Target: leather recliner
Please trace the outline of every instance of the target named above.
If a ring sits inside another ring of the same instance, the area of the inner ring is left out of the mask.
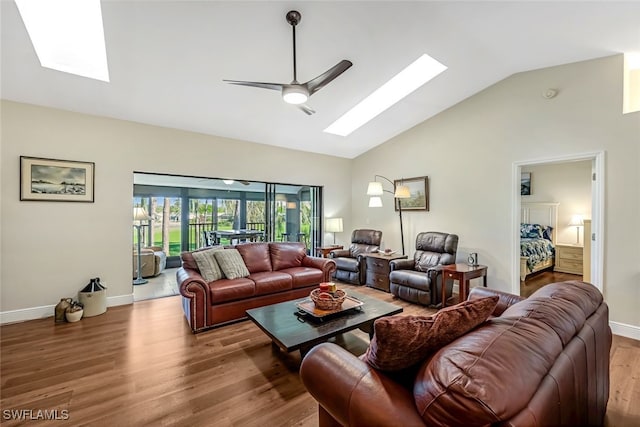
[[[442,287],[442,274],[437,266],[455,263],[458,243],[458,235],[438,232],[423,232],[418,234],[416,238],[415,253],[413,259],[390,261],[390,292],[401,299],[427,306],[435,306],[441,303]],[[445,284],[447,299],[451,296],[453,284],[451,280]]]
[[[366,280],[366,265],[364,255],[377,251],[379,249],[382,238],[382,232],[377,230],[367,229],[357,229],[352,232],[350,248],[345,249],[340,249],[334,250],[329,253],[329,257],[335,261],[337,268],[332,278],[340,281],[358,285],[363,285]]]

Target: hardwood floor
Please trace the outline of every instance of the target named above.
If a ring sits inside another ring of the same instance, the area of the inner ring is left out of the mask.
[[[582,276],[579,275],[557,272],[551,270],[547,270],[532,274],[524,282],[520,282],[520,295],[524,297],[528,297],[541,287],[547,284],[564,281],[573,280],[582,280]]]
[[[38,425],[106,425],[129,426],[154,425],[223,426],[317,426],[317,404],[305,390],[298,377],[299,353],[286,354],[272,348],[270,340],[250,321],[243,321],[195,335],[190,332],[182,313],[180,297],[171,296],[108,309],[104,315],[83,319],[77,323],[54,324],[53,317],[0,327],[1,423],[8,426],[32,424],[26,418],[57,410],[58,421],[40,421]],[[640,343],[615,336],[611,357],[612,374],[611,395],[607,416],[609,427],[638,425],[640,394]],[[358,330],[337,338],[340,344],[356,355],[363,353],[368,345],[368,336]],[[435,312],[394,298],[389,294],[369,288],[358,287],[358,291],[401,305],[410,314]],[[22,419],[11,419],[11,410],[22,411]]]

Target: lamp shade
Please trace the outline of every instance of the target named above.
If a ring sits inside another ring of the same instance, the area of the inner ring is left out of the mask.
[[[371,196],[369,200],[369,207],[381,207],[383,206],[381,197],[377,196]]]
[[[411,196],[409,187],[405,185],[397,185],[395,190],[394,197],[397,198],[410,198]]]
[[[374,182],[369,182],[367,190],[367,195],[372,196],[379,196],[383,195],[383,187],[381,182],[380,182],[372,181]]]
[[[577,214],[575,215],[573,215],[568,225],[571,226],[583,226],[584,224],[583,215]]]
[[[151,218],[146,211],[144,207],[134,207],[133,214],[133,220],[136,221],[146,221],[151,219]]]
[[[343,219],[341,218],[327,218],[325,222],[327,232],[332,232],[334,233],[339,232],[343,232]]]
[[[291,85],[282,89],[282,96],[284,101],[290,104],[298,105],[303,103],[307,101],[309,94],[307,90],[303,86],[299,85]]]

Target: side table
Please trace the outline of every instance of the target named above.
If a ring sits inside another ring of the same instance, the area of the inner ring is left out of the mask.
[[[399,255],[393,254],[389,255],[385,255],[381,253],[369,253],[365,255],[366,260],[366,278],[365,285],[371,287],[388,292],[390,292],[390,283],[389,279],[390,269],[390,261],[398,259],[407,259],[407,255]]]
[[[463,263],[457,263],[459,264],[442,265],[441,270],[443,275],[442,288],[442,308],[446,307],[446,289],[445,282],[447,279],[458,280],[459,284],[459,298],[460,302],[465,301],[468,297],[470,280],[476,278],[483,277],[483,286],[487,288],[487,271],[488,267],[484,265],[471,266]]]
[[[316,253],[320,256],[324,258],[326,258],[331,251],[337,249],[341,249],[345,248],[341,245],[330,245],[326,246],[316,247]]]

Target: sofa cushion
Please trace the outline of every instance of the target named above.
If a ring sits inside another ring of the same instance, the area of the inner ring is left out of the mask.
[[[292,280],[291,276],[285,273],[276,271],[272,271],[268,272],[251,273],[248,278],[255,282],[256,295],[265,295],[290,290],[292,289]]]
[[[215,257],[226,278],[231,279],[235,279],[249,276],[250,273],[247,268],[242,257],[237,249],[226,249],[213,252]]]
[[[282,273],[286,273],[292,277],[292,286],[295,290],[295,288],[301,288],[319,284],[324,281],[324,274],[322,270],[316,268],[304,267],[296,267],[294,268],[290,268],[279,271]]]
[[[256,295],[256,290],[255,283],[248,278],[226,279],[224,278],[209,284],[209,292],[211,299],[210,304],[214,305],[251,298]]]
[[[396,315],[377,319],[374,324],[375,334],[366,353],[365,360],[373,367],[380,370],[396,371],[408,368],[424,360],[429,354],[459,337],[486,320],[493,311],[498,301],[498,296],[493,296],[465,302],[446,308],[431,316]]]
[[[236,245],[235,247],[242,257],[247,268],[250,273],[256,273],[260,272],[271,271],[272,267],[270,258],[269,245],[268,243],[245,243]]]
[[[191,254],[203,278],[208,282],[216,281],[224,277],[223,273],[215,258],[214,253],[217,251],[224,250],[222,246],[216,246],[200,251],[196,251]]]
[[[205,251],[211,249],[211,247],[204,247],[206,248],[201,248],[194,251],[184,251],[180,254],[182,262],[182,268],[189,269],[199,271],[199,269],[192,253]]]
[[[271,264],[274,271],[295,267],[301,267],[303,258],[306,256],[306,249],[304,243],[298,242],[288,242],[286,243],[270,243]]]

